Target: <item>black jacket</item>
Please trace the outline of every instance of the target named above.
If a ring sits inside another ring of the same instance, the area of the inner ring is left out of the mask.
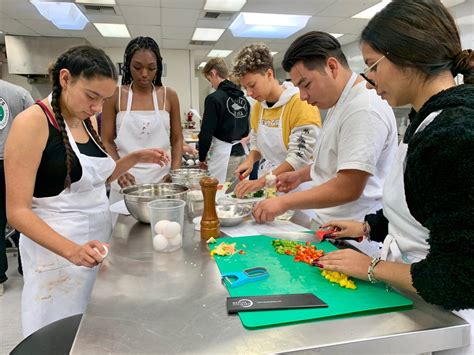
[[[250,106],[243,93],[240,88],[228,80],[224,80],[219,85],[216,91],[206,97],[204,112],[201,130],[199,136],[199,161],[205,161],[211,144],[213,135],[220,140],[230,143],[241,139],[249,134],[249,122]],[[232,147],[231,155],[235,155],[240,156],[245,154],[241,144],[237,144]]]
[[[410,114],[410,124],[404,137],[404,142],[408,143],[406,166],[404,178],[406,200],[411,214],[430,231],[428,240],[430,248],[426,259],[411,265],[413,285],[426,301],[454,310],[474,308],[474,145],[474,85],[461,85],[436,94],[427,101],[417,114],[414,110]],[[387,221],[380,211],[375,215],[368,215],[366,218],[371,226],[373,239],[382,241],[387,233]],[[415,134],[416,129],[429,114],[439,110],[443,110],[425,129]]]

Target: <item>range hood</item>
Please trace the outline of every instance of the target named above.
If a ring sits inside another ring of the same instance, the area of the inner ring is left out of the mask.
[[[84,38],[60,37],[47,37],[25,36],[15,36],[5,35],[5,42],[9,74],[15,74],[25,76],[31,78],[41,76],[47,76],[48,72],[48,65],[57,59],[57,57],[68,49],[74,46],[88,44]]]

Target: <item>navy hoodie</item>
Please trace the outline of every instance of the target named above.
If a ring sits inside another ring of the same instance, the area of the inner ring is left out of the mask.
[[[230,143],[241,139],[249,134],[249,122],[250,106],[243,93],[238,86],[228,80],[224,80],[219,85],[216,91],[206,97],[203,119],[201,129],[199,136],[199,161],[205,161],[210,147],[213,135],[220,140]],[[232,147],[231,155],[240,156],[245,154],[241,144],[237,144]]]

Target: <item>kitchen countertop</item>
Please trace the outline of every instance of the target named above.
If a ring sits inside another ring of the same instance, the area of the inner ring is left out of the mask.
[[[83,317],[70,354],[137,353],[247,353],[315,352],[329,354],[344,352],[369,354],[390,353],[421,353],[464,346],[469,343],[471,325],[452,313],[427,303],[412,294],[414,306],[412,310],[316,321],[255,330],[248,330],[243,327],[238,316],[227,316],[225,302],[228,292],[220,281],[220,273],[215,263],[209,256],[207,245],[200,240],[199,232],[194,231],[191,223],[186,223],[183,249],[167,254],[153,251],[150,226],[139,223],[131,216],[120,216],[113,232],[109,254],[99,272],[88,307]]]

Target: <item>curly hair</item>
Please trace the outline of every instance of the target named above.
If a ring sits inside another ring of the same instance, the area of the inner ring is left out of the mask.
[[[270,51],[269,47],[262,43],[257,44],[253,44],[245,47],[238,53],[234,59],[233,66],[232,74],[239,78],[243,77],[245,75],[250,72],[255,73],[255,72],[263,74],[270,68],[274,74],[273,58]]]
[[[148,50],[152,52],[156,56],[157,60],[157,72],[156,76],[153,81],[154,86],[162,86],[162,82],[163,64],[161,55],[159,47],[156,41],[150,37],[136,37],[129,42],[126,48],[124,55],[123,64],[123,68],[122,85],[128,85],[132,82],[131,69],[130,71],[131,60],[133,56],[137,51],[142,50]]]

